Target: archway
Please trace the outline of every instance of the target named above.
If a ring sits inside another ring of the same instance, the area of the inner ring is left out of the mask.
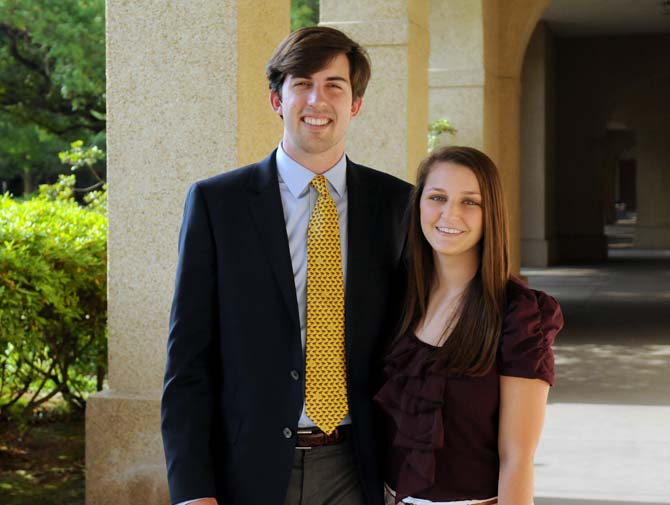
[[[635,246],[647,250],[670,249],[670,203],[663,195],[670,191],[670,148],[662,137],[670,112],[664,92],[670,81],[670,72],[664,62],[670,49],[670,29],[655,2],[644,1],[634,12],[627,2],[593,2],[603,8],[578,9],[564,0],[553,0],[535,30],[524,60],[521,139],[522,181],[522,256],[524,265],[535,266],[586,261],[605,261],[608,256],[607,240],[603,231],[605,225],[611,225],[615,216],[614,197],[618,187],[613,171],[619,170],[611,152],[617,142],[623,142],[621,128],[634,132],[636,146],[635,177],[631,179],[633,169],[630,160],[622,170],[635,185],[636,207]]]
[[[565,0],[552,0],[536,29],[526,54],[523,71],[521,156],[523,271],[532,287],[548,291],[560,300],[567,323],[556,344],[557,384],[550,395],[546,427],[536,458],[537,504],[592,502],[639,503],[639,489],[645,489],[644,501],[660,502],[670,489],[659,477],[669,471],[668,461],[654,456],[654,447],[667,443],[666,431],[654,420],[670,415],[670,398],[666,397],[670,347],[667,336],[670,325],[670,249],[665,237],[670,237],[670,208],[665,197],[670,190],[670,153],[661,117],[670,118],[670,108],[662,90],[670,87],[670,71],[663,62],[670,49],[669,27],[657,2],[642,0],[632,10],[630,2],[613,0],[576,3]],[[640,433],[654,433],[654,443],[641,443]]]

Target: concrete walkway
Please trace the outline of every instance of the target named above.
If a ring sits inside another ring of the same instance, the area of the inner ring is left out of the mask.
[[[544,290],[556,297],[562,305],[566,324],[556,343],[557,383],[551,392],[543,436],[536,457],[536,505],[605,505],[670,504],[670,252],[613,251],[613,257],[604,265],[523,270],[531,287]]]

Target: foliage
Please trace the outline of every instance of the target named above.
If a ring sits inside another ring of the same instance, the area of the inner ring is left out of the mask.
[[[294,31],[302,27],[318,25],[319,21],[319,0],[292,0],[291,5],[291,30]]]
[[[75,410],[84,409],[86,394],[102,387],[106,366],[106,191],[93,192],[87,199],[90,204],[82,208],[73,198],[75,176],[61,176],[57,184],[41,187],[37,197],[19,203],[7,194],[0,196],[0,330],[0,417],[27,415],[58,394]]]
[[[80,129],[100,131],[104,128],[105,116],[104,87],[105,49],[104,0],[60,0],[56,2],[35,2],[31,0],[0,0],[0,107],[13,116],[40,125],[46,130],[57,134]]]
[[[104,184],[104,180],[97,172],[94,167],[97,163],[105,159],[105,152],[96,145],[85,147],[82,140],[77,140],[70,144],[70,149],[59,153],[59,158],[62,164],[69,165],[72,173],[82,168],[88,168],[90,173],[94,176],[97,181],[95,185],[91,187],[82,189],[88,191],[96,188]]]
[[[99,161],[105,158],[105,154],[98,146],[84,147],[82,140],[78,140],[71,143],[69,150],[59,153],[59,159],[64,164],[70,165],[72,172],[83,167],[87,167],[91,168]]]
[[[432,152],[435,147],[436,147],[437,141],[440,135],[446,133],[452,135],[456,133],[457,131],[452,125],[448,119],[444,118],[429,123],[428,128],[428,153]]]
[[[84,138],[87,143],[103,144],[105,125],[105,45],[104,0],[60,0],[56,2],[36,2],[32,0],[0,0],[0,179],[10,180],[21,175],[30,192],[32,179],[63,171],[56,162],[55,154],[77,138]]]
[[[62,171],[62,166],[58,163],[57,153],[68,145],[65,141],[34,124],[19,124],[7,114],[0,112],[0,178],[10,180],[18,177],[25,178],[37,172],[46,175],[56,174]],[[32,190],[29,186],[28,191]]]

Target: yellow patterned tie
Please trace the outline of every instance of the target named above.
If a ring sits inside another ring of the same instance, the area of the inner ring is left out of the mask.
[[[338,215],[336,206],[328,191],[325,177],[321,175],[312,179],[311,184],[319,193],[308,227],[307,305],[306,368],[306,410],[309,417],[324,433],[331,434],[348,412],[344,331],[345,314],[344,309],[344,292]]]

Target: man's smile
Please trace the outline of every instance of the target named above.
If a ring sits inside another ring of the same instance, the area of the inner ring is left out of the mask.
[[[332,120],[328,118],[324,117],[306,116],[305,115],[302,119],[303,122],[311,126],[324,126],[330,123]]]

